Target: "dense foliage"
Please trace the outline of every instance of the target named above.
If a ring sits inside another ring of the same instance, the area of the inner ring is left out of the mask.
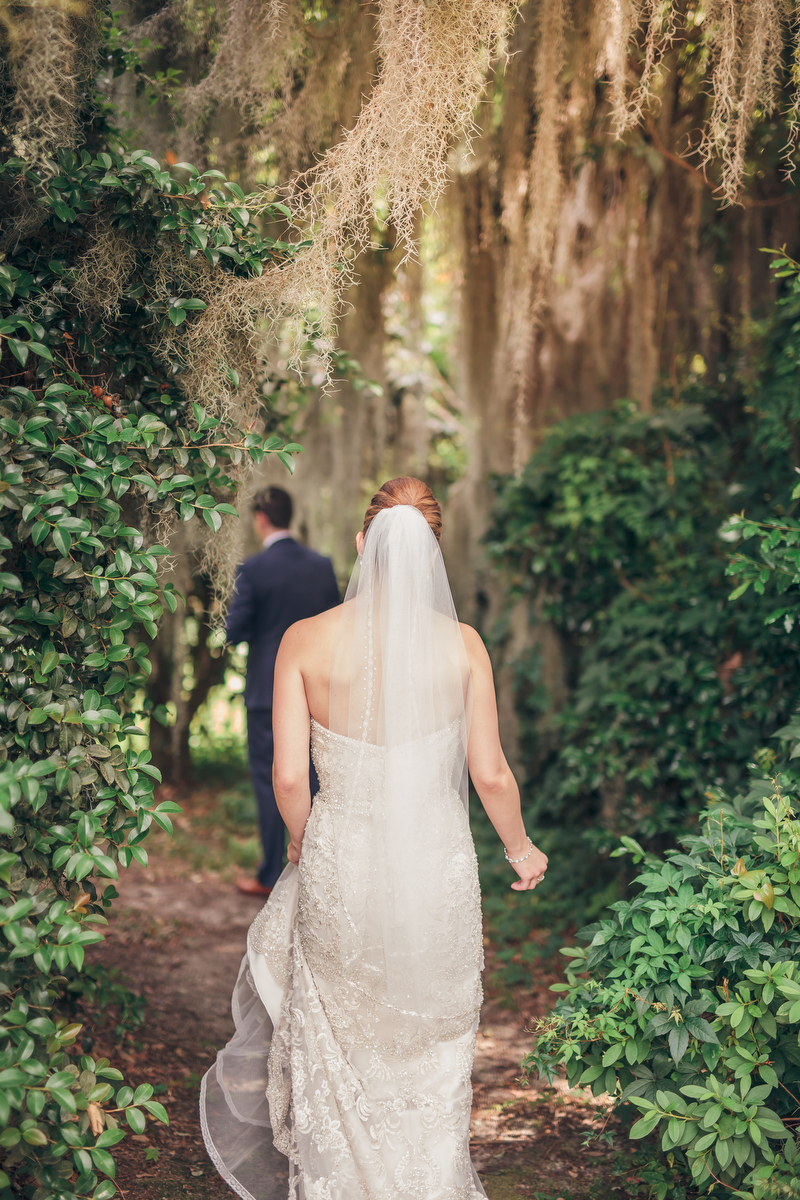
[[[800,402],[798,382],[798,291],[793,281],[762,331],[760,359],[747,387],[720,370],[713,386],[698,377],[682,402],[671,397],[648,415],[623,401],[612,411],[579,416],[554,428],[519,478],[501,482],[489,544],[512,605],[523,602],[534,627],[534,648],[516,664],[527,816],[553,863],[537,917],[549,925],[581,924],[618,896],[627,876],[608,856],[620,834],[642,838],[650,850],[663,849],[696,820],[709,785],[734,789],[745,781],[753,753],[786,722],[800,701],[800,633],[769,591],[741,589],[729,603],[728,556],[741,531],[730,519],[743,508],[753,521],[786,521]],[[508,957],[516,957],[522,929],[519,905],[492,901],[499,930],[512,941]]]
[[[709,802],[690,832],[679,837],[680,847],[655,856],[628,835],[613,856],[631,855],[637,867],[632,898],[617,900],[606,917],[577,934],[588,946],[561,949],[570,960],[566,982],[552,989],[564,993],[551,1016],[538,1024],[536,1044],[527,1065],[548,1077],[561,1065],[572,1084],[590,1085],[595,1094],[606,1093],[624,1116],[631,1106],[640,1111],[629,1132],[632,1139],[659,1138],[642,1177],[660,1199],[682,1200],[689,1193],[735,1194],[749,1200],[796,1193],[800,1184],[795,1129],[800,1098],[800,801],[800,778],[794,761],[800,753],[800,724],[796,716],[774,732],[778,749],[755,748],[755,739],[772,729],[754,707],[753,726],[746,735],[748,786],[737,791],[710,781],[704,792]],[[800,522],[782,510],[759,521],[745,512],[730,517],[721,528],[725,538],[746,544],[758,537],[757,554],[739,547],[728,556],[727,573],[739,579],[729,598],[730,612],[741,608],[745,595],[772,638],[753,642],[753,669],[766,677],[783,653],[793,665],[800,576]],[[775,428],[791,438],[791,392],[784,387],[774,389],[783,404],[760,410],[761,427],[753,439],[756,455],[781,447]],[[783,259],[777,264],[791,281],[780,310],[794,323],[800,288],[800,265]],[[785,339],[775,357],[774,380],[791,381],[797,370],[793,340]],[[771,399],[767,386],[759,393],[762,401]]]
[[[753,1187],[758,1197],[773,1175],[792,1175],[796,1151],[793,1134],[781,1118],[794,1119],[800,1099],[800,976],[798,969],[800,910],[800,822],[793,817],[794,800],[783,789],[797,786],[798,775],[756,778],[748,797],[713,802],[703,814],[700,833],[682,838],[683,850],[668,851],[665,860],[647,854],[628,837],[624,845],[644,867],[635,879],[641,889],[632,899],[615,902],[612,915],[579,933],[589,947],[563,949],[570,959],[566,983],[554,987],[566,993],[551,1017],[541,1022],[528,1066],[551,1078],[557,1063],[565,1066],[570,1083],[586,1085],[641,1110],[629,1136],[640,1139],[658,1128],[661,1147],[676,1178],[689,1176],[698,1187],[719,1181],[731,1187]],[[665,1172],[658,1195],[669,1194],[669,1172]]]
[[[4,1159],[0,1195],[105,1200],[115,1193],[112,1147],[124,1134],[120,1121],[139,1134],[149,1116],[167,1119],[148,1084],[132,1089],[110,1062],[75,1053],[82,1023],[71,1016],[97,990],[98,972],[84,969],[84,948],[100,940],[119,867],[148,862],[144,842],[154,825],[169,830],[172,802],[154,803],[153,790],[159,777],[147,751],[134,752],[125,739],[138,730],[136,709],[150,669],[141,632],[154,636],[163,604],[174,612],[179,598],[157,569],[165,549],[153,537],[161,522],[202,518],[213,533],[230,513],[240,464],[273,451],[291,459],[283,440],[238,427],[235,407],[213,417],[182,389],[182,335],[207,305],[190,290],[192,263],[202,257],[205,277],[253,276],[279,268],[295,249],[262,237],[250,223],[237,188],[216,173],[182,169],[180,180],[144,153],[66,151],[39,173],[17,158],[0,162],[0,188],[6,256],[0,265],[0,554],[0,703],[4,720],[0,744],[0,919],[5,937],[0,953],[0,1126]],[[86,279],[86,255],[102,236],[113,240],[108,277]],[[235,389],[237,362],[227,368]]]

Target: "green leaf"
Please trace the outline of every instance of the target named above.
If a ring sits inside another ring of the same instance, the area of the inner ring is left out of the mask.
[[[625,1042],[618,1042],[609,1047],[602,1056],[602,1065],[607,1068],[617,1062],[623,1055],[625,1051]]]
[[[720,1167],[725,1170],[732,1159],[733,1153],[733,1145],[731,1140],[722,1140],[718,1139],[715,1145],[714,1154]]]
[[[111,1178],[115,1178],[116,1168],[113,1157],[105,1150],[101,1149],[91,1149],[90,1152],[95,1168]]]
[[[41,1147],[48,1144],[48,1139],[44,1132],[37,1127],[31,1127],[24,1130],[22,1134],[23,1140],[30,1145]]]
[[[142,1110],[136,1107],[126,1108],[125,1115],[128,1124],[135,1133],[140,1134],[144,1133],[146,1125],[146,1119]]]
[[[53,531],[53,542],[63,557],[67,557],[70,552],[72,541],[69,532],[61,527],[56,527]]]
[[[75,1098],[71,1091],[62,1087],[52,1087],[50,1090],[53,1097],[61,1107],[72,1113],[78,1112]]]
[[[629,1132],[629,1137],[633,1139],[643,1138],[653,1131],[661,1119],[659,1111],[654,1111],[641,1118],[634,1123]]]
[[[169,1119],[166,1108],[160,1102],[151,1100],[143,1101],[143,1107],[156,1119],[167,1125],[169,1124]]]
[[[19,363],[24,367],[27,362],[29,350],[27,344],[15,338],[9,338],[7,343],[12,353]]]
[[[669,1044],[670,1053],[676,1064],[681,1061],[688,1047],[689,1041],[689,1033],[684,1024],[674,1028],[670,1031],[668,1040]]]

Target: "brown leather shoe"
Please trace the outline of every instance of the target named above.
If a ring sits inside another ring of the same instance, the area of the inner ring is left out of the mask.
[[[251,878],[239,878],[236,883],[237,889],[243,894],[250,896],[266,898],[270,895],[273,889],[262,885],[257,879]]]

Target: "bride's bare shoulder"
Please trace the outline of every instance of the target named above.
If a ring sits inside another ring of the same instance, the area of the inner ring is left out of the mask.
[[[284,635],[281,644],[281,650],[284,655],[302,655],[322,648],[333,639],[341,618],[342,608],[338,606],[315,616],[301,620],[290,626]]]
[[[472,668],[489,663],[489,657],[484,643],[479,633],[470,625],[460,622],[460,628],[466,652]]]

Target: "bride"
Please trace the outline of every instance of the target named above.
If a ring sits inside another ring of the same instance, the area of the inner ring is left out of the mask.
[[[486,1195],[469,1158],[470,1080],[481,1000],[482,936],[477,864],[467,816],[467,771],[519,877],[511,887],[531,890],[543,877],[548,861],[525,834],[516,784],[501,749],[490,660],[477,632],[457,620],[439,544],[442,510],[427,486],[417,479],[400,478],[385,483],[373,498],[357,539],[358,561],[343,606],[291,626],[278,652],[274,689],[275,795],[289,833],[288,865],[253,926],[232,1001],[236,1032],[202,1082],[201,1119],[207,1151],[226,1182],[244,1200],[265,1200],[276,1193],[271,1143],[289,1159],[289,1197],[293,1200],[475,1200]],[[311,808],[308,773],[309,738],[321,788]]]

